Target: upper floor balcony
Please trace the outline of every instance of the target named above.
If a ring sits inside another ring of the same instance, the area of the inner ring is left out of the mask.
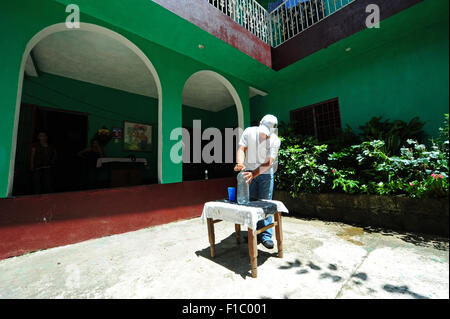
[[[264,8],[255,0],[205,0],[229,17],[272,47],[277,47],[307,29],[355,1],[356,0],[286,0],[269,12]]]
[[[381,21],[424,0],[421,0],[285,0],[269,11],[263,7],[255,0],[152,0],[160,5],[194,24],[258,61],[275,70],[279,70],[305,57],[366,28],[366,20],[369,14],[367,10],[368,6],[375,4],[379,7]]]

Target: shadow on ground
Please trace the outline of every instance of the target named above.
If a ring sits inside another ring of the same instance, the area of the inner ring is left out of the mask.
[[[322,219],[315,217],[302,216],[294,215],[284,215],[282,216],[287,216],[295,218],[301,220],[311,221],[315,220],[323,222],[327,225],[330,225],[336,223],[341,223],[352,226],[356,227],[361,228],[368,233],[377,233],[382,235],[393,236],[398,238],[407,243],[413,244],[417,246],[434,248],[443,251],[449,251],[449,238],[441,236],[428,234],[407,232],[406,231],[396,230],[381,227],[362,225],[361,224],[345,222],[337,220],[330,220]]]
[[[378,233],[383,235],[394,236],[400,239],[405,242],[412,244],[416,246],[427,247],[432,248],[443,251],[448,251],[449,247],[449,238],[438,236],[426,234],[415,233],[405,232],[387,229],[376,227],[371,226],[363,227],[363,229],[369,233]]]
[[[233,233],[222,241],[215,244],[216,253],[215,258],[212,258],[210,254],[210,247],[208,246],[201,250],[195,252],[196,255],[206,258],[228,269],[241,276],[242,278],[251,277],[251,268],[248,248],[248,244],[245,239],[247,236],[247,231],[241,231],[241,242],[239,245],[236,241],[235,233]],[[263,264],[268,258],[273,257],[278,258],[278,253],[275,246],[271,254],[258,248],[258,254],[257,263],[258,267]]]
[[[322,281],[327,281],[342,285],[340,291],[336,297],[339,298],[343,288],[350,289],[358,287],[363,291],[367,291],[368,296],[382,292],[387,292],[395,298],[401,295],[415,299],[430,299],[426,295],[411,291],[406,282],[398,284],[381,282],[375,278],[370,279],[370,274],[356,271],[347,275],[342,275],[341,266],[334,263],[320,262],[318,263],[313,260],[301,260],[297,258],[290,260],[286,260],[277,268],[283,271],[288,270],[294,270],[296,275],[301,276],[308,276],[313,275]],[[251,276],[251,269],[248,250],[248,245],[245,239],[247,232],[241,230],[241,244],[236,243],[235,233],[233,233],[215,245],[216,249],[216,257],[211,259],[209,246],[195,252],[197,256],[201,256],[210,260],[241,276],[244,279]],[[361,230],[361,233],[377,233],[383,235],[396,237],[406,243],[412,244],[416,246],[428,247],[444,251],[448,251],[449,243],[449,239],[445,237],[398,231],[384,228],[339,222],[336,223],[342,223],[346,225],[357,227]],[[270,252],[263,250],[258,245],[258,266],[264,264],[269,257],[273,257],[278,258],[276,247]],[[335,224],[337,221],[324,221],[320,219],[295,216],[289,216],[304,220],[318,220],[327,224]],[[263,299],[269,299],[272,297],[264,296],[259,297]],[[284,298],[288,299],[292,296],[285,294]]]
[[[295,274],[302,275],[315,272],[320,273],[319,278],[322,279],[326,279],[330,280],[334,282],[341,282],[345,279],[340,276],[332,272],[338,271],[338,266],[335,264],[329,264],[325,267],[317,265],[311,261],[303,262],[298,259],[292,262],[288,261],[287,264],[281,266],[278,268],[284,270],[298,268]],[[365,281],[366,281],[368,277],[367,274],[361,272],[351,276]]]
[[[344,278],[336,274],[339,268],[338,265],[329,263],[327,266],[320,266],[311,261],[303,262],[296,258],[294,261],[288,261],[283,265],[277,267],[282,270],[297,269],[296,274],[301,275],[305,275],[314,273],[318,274],[321,280],[330,280],[335,283],[341,283],[346,285],[351,283],[357,286],[365,287],[372,293],[377,292],[372,288],[366,286],[369,278],[368,274],[364,272],[356,272],[351,274],[349,278]],[[385,284],[379,287],[385,291],[395,295],[395,294],[408,295],[414,299],[428,299],[430,298],[412,291],[405,285],[401,286],[397,286],[390,284]],[[262,296],[261,299],[270,299],[270,297]],[[289,295],[284,295],[284,299],[289,299]]]
[[[417,299],[429,299],[428,297],[418,294],[409,290],[408,286],[396,286],[388,284],[387,284],[383,286],[383,288],[384,290],[390,293],[397,294],[410,295],[412,298]]]
[[[356,285],[361,285],[368,280],[368,275],[363,272],[354,273],[350,275],[350,278],[344,278],[336,273],[339,269],[339,266],[333,263],[329,263],[324,265],[319,265],[310,260],[306,261],[302,261],[298,258],[293,261],[286,261],[286,263],[278,267],[281,270],[292,270],[296,269],[296,275],[318,275],[319,280],[329,280],[334,283],[339,283],[343,284],[352,281]],[[285,293],[284,299],[288,299],[291,297]],[[269,297],[265,296],[261,296],[262,299],[272,299]]]

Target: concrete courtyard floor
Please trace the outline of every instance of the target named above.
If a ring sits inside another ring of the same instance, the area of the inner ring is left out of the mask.
[[[224,222],[216,224],[216,259],[211,259],[206,225],[198,218],[148,228],[132,232],[87,241],[71,245],[36,252],[0,261],[0,298],[209,298],[388,298],[449,298],[449,247],[448,238],[425,238],[418,235],[360,228],[340,223],[283,217],[284,239],[284,259],[277,258],[277,249],[269,250],[259,244],[258,269],[258,279],[251,278],[247,243],[236,244],[233,224]]]

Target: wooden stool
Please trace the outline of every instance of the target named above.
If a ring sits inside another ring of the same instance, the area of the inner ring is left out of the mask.
[[[280,212],[275,212],[275,220],[273,223],[258,230],[253,234],[252,228],[248,228],[248,246],[251,265],[251,273],[253,278],[257,278],[257,258],[258,254],[257,243],[257,235],[275,226],[275,233],[277,242],[278,254],[278,258],[283,258],[283,248],[282,241],[283,243],[282,228],[282,217]],[[221,220],[213,220],[212,218],[208,218],[207,221],[208,233],[210,245],[211,257],[214,258],[215,256],[215,241],[214,224],[223,221]],[[235,224],[236,240],[239,245],[241,237],[240,234],[240,228],[241,228],[239,224]]]

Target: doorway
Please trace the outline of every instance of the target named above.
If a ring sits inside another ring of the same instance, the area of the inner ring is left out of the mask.
[[[232,177],[236,175],[234,171],[234,159],[236,158],[237,140],[233,137],[232,155],[228,154],[233,159],[233,163],[226,163],[226,152],[228,152],[232,149],[226,149],[226,136],[225,129],[221,129],[221,150],[222,158],[220,163],[205,163],[202,158],[200,163],[194,163],[194,157],[193,153],[197,151],[192,148],[194,144],[193,140],[194,136],[192,127],[182,127],[189,132],[189,140],[184,143],[190,145],[191,149],[189,153],[190,157],[188,163],[183,163],[183,181],[201,180],[203,179]],[[200,150],[203,150],[206,145],[211,141],[201,139]],[[203,136],[204,129],[202,129],[200,135]]]
[[[48,139],[48,143],[55,148],[57,155],[57,160],[51,174],[52,186],[53,192],[62,192],[80,190],[82,186],[80,161],[76,153],[88,146],[88,114],[76,112],[47,108],[34,105],[23,104],[21,107],[17,145],[16,162],[15,166],[16,170],[14,179],[13,196],[33,194],[32,179],[32,174],[29,169],[29,164],[32,145],[37,142],[37,137],[40,132],[46,132]]]

